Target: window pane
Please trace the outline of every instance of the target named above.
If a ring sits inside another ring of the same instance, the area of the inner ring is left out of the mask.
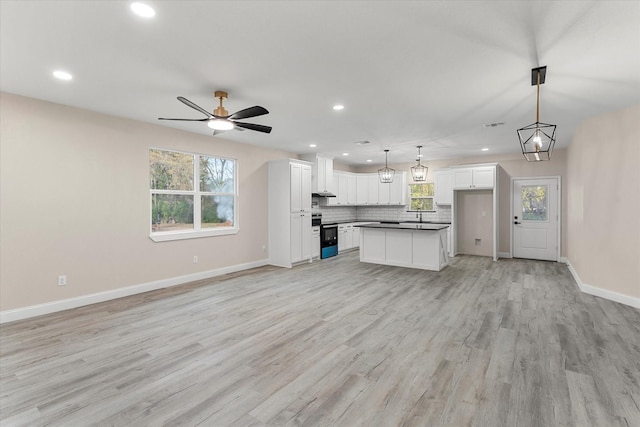
[[[234,224],[234,196],[201,196],[201,205],[202,221],[201,226],[202,228],[223,227],[232,227]]]
[[[200,159],[200,191],[210,192],[233,193],[234,191],[234,160],[222,159],[202,156]]]
[[[522,186],[522,216],[524,220],[547,221],[547,199],[548,185],[542,186]]]
[[[152,194],[152,230],[156,232],[186,230],[193,230],[194,215],[193,204],[194,199],[193,196],[187,195],[159,194]]]
[[[176,190],[191,191],[194,189],[193,180],[194,170],[193,155],[169,151],[150,149],[150,171],[151,189],[166,190]]]
[[[411,199],[411,205],[410,210],[434,211],[433,210],[433,198],[414,198],[416,199]]]
[[[434,195],[434,183],[426,183],[424,184],[411,184],[410,187],[411,197],[428,197]]]

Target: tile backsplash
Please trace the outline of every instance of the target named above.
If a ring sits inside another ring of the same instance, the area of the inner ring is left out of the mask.
[[[352,221],[411,221],[419,219],[416,212],[407,212],[405,206],[324,206],[314,204],[312,208],[313,212],[321,212],[323,217],[323,222]],[[451,207],[437,207],[435,212],[423,212],[422,217],[424,221],[442,221],[447,222],[451,221]]]

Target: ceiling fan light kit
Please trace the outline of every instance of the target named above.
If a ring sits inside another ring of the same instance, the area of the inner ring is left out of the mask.
[[[209,128],[214,129],[214,136],[217,132],[235,129],[240,131],[247,129],[265,133],[271,133],[272,127],[268,126],[250,123],[240,122],[238,120],[264,115],[270,113],[263,107],[259,106],[255,106],[244,109],[229,115],[228,111],[223,107],[223,100],[228,98],[227,92],[221,91],[215,91],[214,96],[219,99],[219,106],[211,113],[180,95],[177,99],[181,102],[207,116],[206,118],[200,119],[161,118],[158,120],[193,121],[206,121]]]
[[[389,150],[385,148],[384,153],[385,151],[385,167],[378,170],[379,178],[381,183],[392,183],[395,174],[395,170],[391,168],[389,168],[387,163]]]
[[[540,85],[545,83],[547,66],[532,68],[532,85],[537,85],[536,122],[517,130],[517,132],[523,155],[527,161],[532,162],[550,160],[556,139],[556,125],[539,122],[539,113]]]
[[[424,182],[427,180],[427,176],[428,168],[422,165],[421,164],[421,150],[422,146],[417,146],[418,150],[418,154],[417,165],[410,168],[412,176],[414,182]]]

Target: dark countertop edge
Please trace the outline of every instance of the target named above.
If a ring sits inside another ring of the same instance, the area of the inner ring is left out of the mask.
[[[360,223],[378,223],[391,222],[387,220],[350,220],[344,221],[342,220],[340,221],[323,222],[322,225],[336,224],[341,225],[341,224]],[[415,222],[416,225],[423,224],[428,225],[432,224],[441,225],[451,225],[451,222],[443,221],[424,221],[421,223]],[[394,221],[400,223],[405,224],[409,223],[409,221]]]
[[[426,231],[437,231],[445,229],[449,227],[449,225],[427,224],[424,223],[420,224],[408,224],[370,224],[362,225],[359,227],[364,228],[387,229],[398,230],[406,230],[413,231],[411,230]]]

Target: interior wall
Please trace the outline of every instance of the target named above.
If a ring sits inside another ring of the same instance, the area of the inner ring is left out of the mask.
[[[489,190],[476,190],[474,191],[455,191],[456,199],[457,253],[462,254],[493,257],[493,191]]]
[[[427,178],[428,182],[433,182],[435,170],[453,166],[486,163],[498,163],[500,167],[498,178],[498,211],[499,215],[498,222],[499,233],[498,252],[508,254],[511,247],[511,217],[510,213],[511,195],[510,182],[511,178],[552,176],[560,176],[562,180],[562,191],[561,208],[564,213],[567,205],[567,185],[566,181],[567,149],[558,149],[554,150],[551,161],[533,162],[527,162],[521,154],[494,154],[489,151],[480,155],[463,158],[438,160],[428,160],[429,152],[428,148],[422,150],[425,156],[421,162],[429,168]],[[565,246],[566,242],[567,216],[563,214],[561,225],[561,256],[566,256]],[[390,167],[409,173],[410,167],[414,166],[415,162],[407,163],[391,164]],[[375,172],[381,166],[376,165],[358,168],[357,172]],[[518,146],[518,142],[514,132],[514,139],[512,143]]]
[[[0,93],[1,208],[0,227],[0,307],[2,311],[92,294],[155,281],[268,259],[268,254],[262,247],[267,244],[267,161],[293,155],[226,140],[115,117],[5,93]],[[149,237],[149,147],[166,148],[233,158],[238,159],[239,199],[239,232],[234,235],[154,243]],[[58,275],[67,275],[67,286],[57,286]],[[193,264],[193,256],[198,256],[200,262]]]
[[[589,119],[579,127],[569,148],[568,163],[569,198],[568,203],[568,245],[567,256],[571,264],[584,284],[630,296],[640,299],[640,105]]]

